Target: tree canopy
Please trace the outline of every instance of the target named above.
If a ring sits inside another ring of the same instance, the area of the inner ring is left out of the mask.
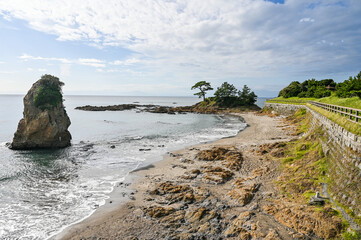
[[[196,94],[199,98],[203,98],[203,102],[205,99],[205,95],[207,91],[212,90],[213,90],[213,89],[210,84],[209,82],[204,81],[200,81],[196,83],[196,84],[191,87],[191,90],[198,89],[201,91],[197,93],[194,93],[195,96]]]
[[[286,87],[279,92],[279,97],[289,98],[289,97],[312,98],[321,98],[330,96],[334,90],[336,96],[344,98],[357,96],[361,99],[361,71],[357,76],[353,77],[349,77],[349,79],[339,83],[337,83],[332,79],[328,79],[320,80],[310,79],[300,83],[296,81],[292,82]]]
[[[280,91],[279,96],[280,97],[289,98],[289,97],[312,98],[319,98],[326,97],[331,95],[331,90],[327,88],[329,88],[333,89],[336,85],[336,83],[331,79],[317,80],[313,79],[309,79],[301,83],[297,81],[292,82],[286,87]]]
[[[246,105],[246,106],[255,104],[255,103],[257,99],[257,95],[252,91],[251,93],[251,89],[246,85],[245,84],[241,92],[239,92],[239,97],[242,105]]]
[[[241,92],[233,85],[226,82],[224,82],[221,86],[217,88],[216,92],[214,93],[215,97],[214,98],[218,106],[229,107],[246,106],[253,105],[256,101],[257,97],[255,93],[250,90],[245,84]]]
[[[344,81],[344,82],[337,84],[336,89],[336,96],[345,98],[348,97],[353,97],[358,96],[360,99],[361,97],[361,70],[356,77],[349,77],[349,79]]]
[[[47,109],[49,109],[58,106],[63,100],[61,88],[64,84],[64,83],[60,81],[57,77],[48,74],[44,75],[43,75],[39,81],[39,86],[33,100],[36,107],[42,109],[42,110]]]

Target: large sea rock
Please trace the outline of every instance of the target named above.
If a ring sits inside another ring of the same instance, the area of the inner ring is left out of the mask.
[[[63,104],[63,100],[61,88],[64,84],[56,77],[49,75],[43,75],[39,81],[35,82],[24,98],[24,108],[23,117],[19,122],[17,130],[14,135],[13,141],[10,145],[11,149],[21,150],[30,149],[53,148],[63,148],[71,145],[71,135],[68,129],[71,123]]]

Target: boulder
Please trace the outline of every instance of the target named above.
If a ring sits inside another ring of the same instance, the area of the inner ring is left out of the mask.
[[[24,98],[24,108],[23,117],[19,122],[17,130],[14,135],[13,141],[10,146],[11,149],[18,150],[49,148],[63,148],[70,145],[71,135],[68,129],[71,123],[63,104],[63,98],[61,88],[64,84],[56,77],[49,75],[43,75],[39,81],[35,82]]]

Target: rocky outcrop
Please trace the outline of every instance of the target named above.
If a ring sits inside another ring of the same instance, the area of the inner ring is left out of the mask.
[[[92,106],[88,105],[84,106],[80,106],[75,108],[76,110],[91,111],[119,111],[130,110],[134,109],[141,110],[145,108],[149,109],[147,108],[153,109],[159,106],[154,105],[147,105],[129,104],[121,104],[117,105],[101,106]]]
[[[243,158],[242,153],[233,149],[228,149],[221,147],[216,147],[207,150],[203,150],[198,153],[196,157],[198,160],[205,161],[222,161],[222,165],[232,170],[238,170],[240,169],[243,162]]]
[[[233,189],[226,195],[228,195],[233,199],[234,199],[238,202],[243,206],[246,205],[251,202],[252,198],[253,198],[254,194],[258,189],[260,185],[255,183],[251,184],[246,184],[244,183],[245,179],[239,178],[233,183]]]
[[[274,216],[276,220],[284,225],[301,233],[307,236],[313,236],[315,235],[324,239],[332,239],[336,237],[341,231],[342,227],[342,220],[336,216],[337,212],[331,208],[325,208],[321,211],[316,211],[311,207],[306,206],[302,205],[297,205],[286,202],[270,205],[265,205],[263,209],[266,213]]]
[[[22,150],[28,149],[51,148],[63,148],[70,145],[71,135],[68,129],[71,123],[63,104],[63,100],[61,90],[62,82],[60,82],[58,78],[50,75],[43,75],[41,79],[35,82],[24,98],[24,108],[23,117],[19,122],[17,130],[14,135],[13,141],[10,146],[11,149]]]
[[[257,111],[261,109],[258,106],[254,105],[235,108],[225,108],[219,107],[215,105],[205,105],[202,101],[192,106],[186,106],[174,107],[154,105],[125,104],[104,106],[91,106],[89,105],[76,107],[75,110],[94,111],[119,111],[130,110],[134,109],[138,112],[163,113],[161,114],[174,114],[178,113],[179,114],[192,113],[213,114],[236,113],[247,111]]]

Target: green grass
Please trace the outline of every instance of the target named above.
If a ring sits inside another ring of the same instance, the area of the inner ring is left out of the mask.
[[[305,196],[305,201],[309,201],[312,196],[315,196],[316,192],[312,191],[313,190],[309,190],[303,193],[304,198]]]
[[[361,129],[360,124],[351,121],[346,117],[342,116],[339,114],[333,113],[318,107],[312,105],[307,103],[307,101],[314,101],[347,107],[361,109],[361,99],[357,97],[349,98],[341,98],[334,96],[322,98],[321,99],[309,98],[297,98],[299,97],[287,98],[288,99],[281,97],[275,98],[266,102],[274,103],[295,104],[301,104],[309,106],[310,108],[323,115],[347,130],[348,131],[353,133],[357,135],[361,135]]]
[[[290,193],[291,195],[296,194],[302,194],[305,198],[305,202],[307,202],[311,196],[315,194],[315,190],[321,182],[327,182],[326,171],[327,173],[327,162],[320,143],[316,136],[320,135],[321,133],[319,129],[314,129],[313,132],[297,140],[288,142],[286,146],[283,149],[285,157],[280,159],[282,163],[283,172],[285,177],[279,183],[284,186],[284,191]],[[298,124],[297,131],[301,133],[308,131],[311,115],[310,113],[306,113],[306,109],[300,109],[294,114],[286,119]]]
[[[361,234],[357,232],[353,231],[351,232],[346,232],[342,234],[343,239],[348,240],[361,240]]]
[[[320,183],[326,183],[331,184],[333,180],[329,170],[330,166],[330,156],[326,156],[322,149],[321,139],[323,142],[326,137],[323,129],[319,128],[311,129],[309,128],[312,115],[304,109],[300,109],[293,115],[286,118],[289,122],[297,124],[297,132],[308,132],[301,138],[288,142],[284,149],[285,157],[278,159],[282,161],[282,174],[275,183],[280,187],[280,192],[286,197],[290,199],[297,199],[305,204],[314,196],[316,191],[320,191]],[[321,212],[342,220],[342,229],[340,234],[335,239],[361,240],[361,234],[348,230],[349,224],[342,216],[341,212],[335,209],[333,204],[327,200],[324,206],[316,206],[313,208],[315,212]],[[336,205],[341,207],[359,224],[358,218],[350,209],[336,201]]]
[[[295,97],[289,98],[279,97],[268,100],[265,102],[274,103],[295,104],[305,104],[309,101],[315,101],[329,104],[336,105],[353,108],[360,109],[361,109],[361,99],[357,97],[349,98],[340,98],[333,95],[332,96],[318,99],[316,98],[301,98]]]
[[[314,106],[310,104],[308,104],[308,107],[321,114],[337,124],[344,128],[348,131],[357,135],[361,135],[361,125],[357,123],[351,121],[347,119],[347,118],[335,113],[330,112],[319,107]]]
[[[315,98],[304,98],[292,97],[290,98],[278,97],[266,101],[266,102],[273,103],[279,103],[290,104],[301,105],[305,104],[309,101],[314,101],[317,99]]]
[[[341,106],[353,108],[361,109],[361,99],[357,97],[349,98],[340,98],[335,96],[331,96],[331,97],[322,98],[317,100],[316,101],[329,104]]]

